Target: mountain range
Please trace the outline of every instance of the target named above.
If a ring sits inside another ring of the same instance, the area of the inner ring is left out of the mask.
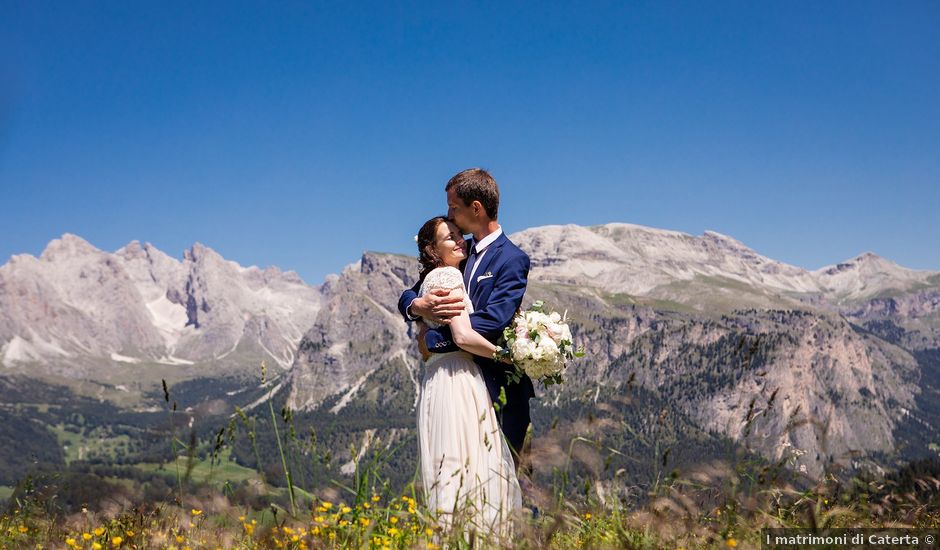
[[[573,410],[609,417],[606,441],[643,440],[668,416],[676,427],[671,445],[680,448],[684,437],[730,439],[769,459],[784,460],[796,449],[792,465],[814,476],[835,468],[884,467],[902,458],[936,455],[940,435],[940,273],[907,269],[870,253],[813,271],[766,258],[735,239],[710,231],[701,236],[628,224],[535,227],[509,236],[533,259],[526,302],[543,299],[555,310],[567,310],[575,338],[588,353],[570,366],[565,385],[539,389],[535,417],[572,419]],[[141,397],[161,378],[198,379],[252,372],[262,360],[279,368],[275,389],[292,409],[342,416],[351,410],[394,411],[406,418],[414,403],[421,369],[409,328],[396,311],[397,296],[418,277],[414,257],[368,252],[320,286],[308,286],[293,272],[240,266],[198,243],[179,260],[136,240],[113,253],[102,252],[77,236],[65,235],[49,244],[39,257],[16,255],[0,269],[0,359],[7,373],[112,384],[132,378]],[[407,436],[407,428],[358,427],[363,449],[380,440],[387,446]]]

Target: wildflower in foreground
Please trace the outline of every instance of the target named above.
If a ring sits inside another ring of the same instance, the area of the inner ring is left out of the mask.
[[[730,548],[735,548],[737,547],[737,543],[736,539],[732,538],[730,538],[726,540],[726,545]]]

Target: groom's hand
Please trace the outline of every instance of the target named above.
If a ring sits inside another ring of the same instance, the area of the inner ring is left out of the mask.
[[[450,319],[460,314],[464,309],[464,304],[462,294],[458,293],[451,293],[451,291],[444,289],[438,289],[430,292],[424,296],[414,300],[410,308],[412,314],[439,323],[448,323]]]

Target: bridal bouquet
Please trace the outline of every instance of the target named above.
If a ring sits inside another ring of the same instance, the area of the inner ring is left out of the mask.
[[[496,360],[508,360],[516,366],[518,377],[523,372],[533,379],[541,380],[545,385],[562,383],[562,375],[569,359],[584,356],[583,350],[574,347],[566,318],[554,311],[546,313],[543,301],[536,301],[527,310],[516,314],[512,322],[505,330],[494,355]]]

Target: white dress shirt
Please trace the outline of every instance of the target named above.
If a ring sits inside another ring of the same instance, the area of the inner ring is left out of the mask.
[[[494,232],[488,235],[475,244],[474,247],[477,256],[468,280],[468,287],[466,290],[469,295],[470,290],[469,286],[473,284],[476,271],[486,253],[489,246],[503,233],[500,225]]]

